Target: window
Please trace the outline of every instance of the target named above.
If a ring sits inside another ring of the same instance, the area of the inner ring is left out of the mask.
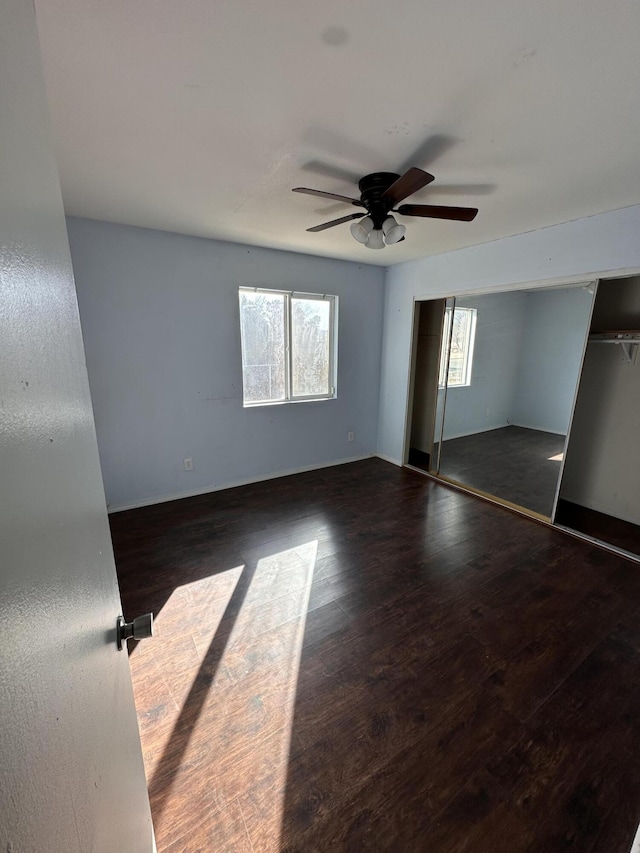
[[[477,313],[476,309],[456,307],[453,312],[453,328],[451,332],[451,308],[446,308],[445,313],[440,361],[439,386],[444,387],[449,338],[451,337],[451,347],[448,372],[446,379],[448,387],[470,386],[475,336],[476,319]]]
[[[243,401],[245,406],[284,402],[325,399],[336,397],[335,365],[337,296],[320,295],[242,287],[239,292],[243,375]]]

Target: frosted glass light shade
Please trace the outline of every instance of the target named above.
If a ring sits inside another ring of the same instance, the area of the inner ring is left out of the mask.
[[[366,244],[374,225],[373,221],[370,216],[365,216],[364,218],[351,224],[350,230],[354,238],[361,243]]]
[[[382,230],[374,229],[376,230],[372,230],[365,245],[367,248],[374,249],[380,249],[384,248],[384,243],[383,234]]]
[[[394,244],[400,241],[404,235],[406,230],[405,226],[398,223],[393,216],[388,216],[385,220],[382,228],[386,243],[389,245]]]

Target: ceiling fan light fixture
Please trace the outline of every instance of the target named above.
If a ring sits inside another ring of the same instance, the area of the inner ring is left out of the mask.
[[[369,235],[368,239],[365,244],[366,247],[372,249],[382,249],[385,245],[382,230],[374,229]]]
[[[358,222],[353,222],[350,227],[351,234],[357,241],[363,244],[366,244],[372,231],[373,231],[374,225],[372,218],[370,216],[366,216]]]
[[[406,229],[404,225],[398,223],[393,216],[388,216],[383,223],[382,229],[386,244],[389,245],[399,242],[404,236]]]

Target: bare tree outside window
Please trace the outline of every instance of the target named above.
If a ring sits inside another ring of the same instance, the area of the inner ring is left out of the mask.
[[[327,396],[330,391],[330,303],[323,301],[295,298],[291,299],[292,307],[292,396]]]
[[[240,291],[240,307],[243,365],[244,402],[256,403],[285,400],[285,305],[281,294],[270,295],[260,292]]]

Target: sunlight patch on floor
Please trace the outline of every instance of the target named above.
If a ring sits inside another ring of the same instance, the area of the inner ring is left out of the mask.
[[[233,686],[230,691],[238,697],[238,714],[229,729],[230,735],[225,748],[225,761],[248,768],[247,782],[252,792],[235,789],[223,791],[225,797],[237,797],[250,838],[264,853],[279,853],[281,828],[284,809],[294,710],[307,611],[319,544],[315,540],[259,560],[242,610],[232,632],[222,665]],[[228,780],[234,774],[225,774]]]
[[[158,764],[172,737],[173,730],[190,689],[204,659],[204,654],[197,645],[197,639],[202,635],[212,637],[218,629],[244,568],[242,564],[210,576],[175,588],[155,618],[153,637],[137,645],[129,658],[147,779],[151,779],[158,769]]]
[[[172,836],[172,827],[164,825],[163,816],[172,797],[195,799],[206,812],[240,806],[250,836],[260,835],[261,850],[278,852],[299,667],[308,605],[319,542],[312,540],[176,588],[158,614],[154,638],[141,645],[130,659],[147,777],[150,786],[156,833],[166,844]],[[256,784],[267,800],[258,807],[246,798],[250,787],[255,798]]]

